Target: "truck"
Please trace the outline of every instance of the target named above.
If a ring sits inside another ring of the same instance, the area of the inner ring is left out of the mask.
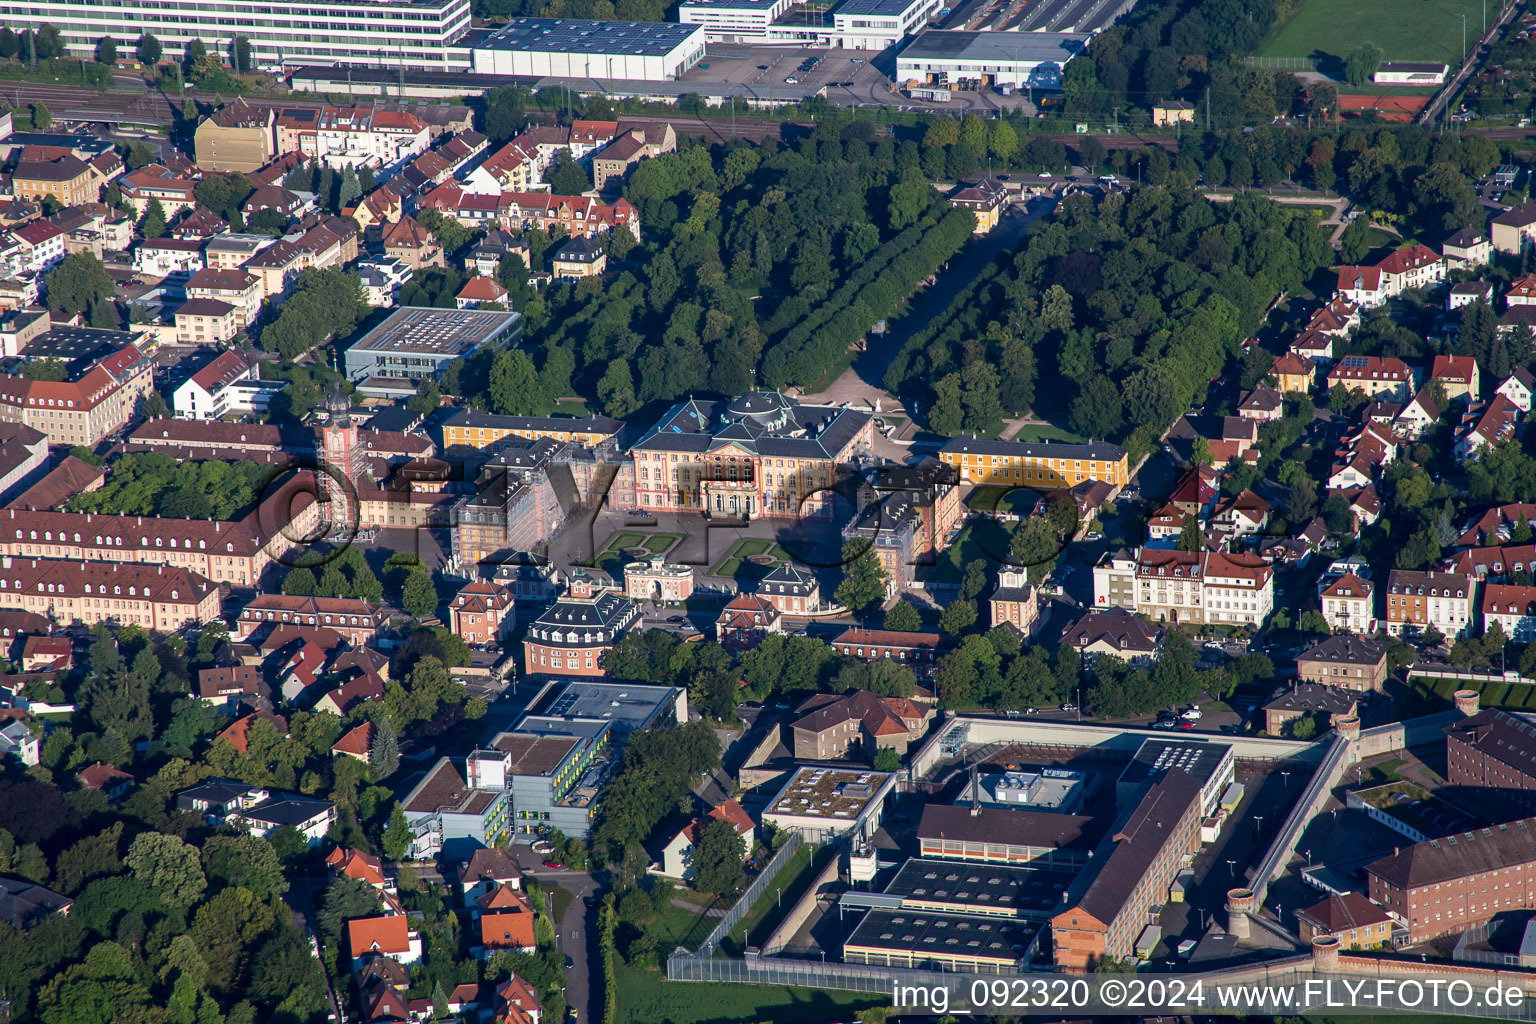
[[[911,99],[943,103],[951,102],[952,97],[951,89],[939,87],[918,87],[910,90]]]

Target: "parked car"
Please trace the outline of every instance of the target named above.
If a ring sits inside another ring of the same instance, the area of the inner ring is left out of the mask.
[[[1200,720],[1203,716],[1203,712],[1198,707],[1191,707],[1182,713],[1179,717],[1183,720],[1192,722]]]
[[[574,959],[567,954],[564,965],[566,970],[571,970],[574,966]]]
[[[564,864],[555,860],[543,860],[543,866],[550,869],[563,869]]]
[[[1079,709],[1075,703],[1066,702],[1059,705],[1059,710],[1063,712],[1073,712]]]
[[[799,80],[798,78],[792,75],[785,78],[784,80],[785,84],[792,84],[790,85],[798,84]]]
[[[1156,729],[1171,730],[1176,727],[1174,720],[1168,719],[1160,719],[1154,723],[1152,727]]]
[[[1176,723],[1176,727],[1179,729],[1188,730],[1193,730],[1195,727],[1193,721],[1187,720],[1181,720]]]

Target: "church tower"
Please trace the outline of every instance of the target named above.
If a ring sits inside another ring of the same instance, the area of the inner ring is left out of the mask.
[[[350,401],[343,392],[339,378],[335,388],[325,403],[325,422],[320,429],[321,439],[320,454],[321,462],[320,485],[326,500],[322,507],[322,517],[332,533],[342,531],[350,533],[358,525],[360,512],[355,489],[361,470],[361,457],[357,428],[350,416]]]

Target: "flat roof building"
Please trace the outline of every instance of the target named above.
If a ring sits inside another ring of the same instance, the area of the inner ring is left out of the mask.
[[[1093,819],[1081,816],[1010,808],[929,804],[924,807],[917,834],[921,856],[983,862],[990,864],[1021,865],[1079,868],[1085,864],[1093,844],[1087,833]]]
[[[982,973],[1008,973],[1019,969],[1028,960],[1040,927],[1020,919],[978,917],[925,912],[870,910],[844,943],[843,959],[848,963]]]
[[[831,841],[854,830],[867,839],[878,827],[884,804],[894,788],[895,775],[885,772],[840,770],[801,765],[764,811],[762,820],[780,828],[799,831],[807,841],[818,843]]]
[[[1072,814],[1082,807],[1090,792],[1095,775],[1056,767],[1035,770],[979,771],[957,798],[957,803],[977,802],[984,807],[993,806],[1024,808],[1031,810]]]
[[[597,796],[611,761],[606,757],[613,730],[605,725],[590,735],[552,735],[519,731],[502,733],[493,740],[492,750],[475,752],[469,763],[471,777],[503,785],[511,794],[511,830],[515,841],[528,842],[557,828],[570,837],[585,839],[590,833],[597,806]]]
[[[942,0],[847,0],[834,10],[832,18],[835,37],[841,47],[853,49],[882,50],[900,42],[927,22],[929,18],[946,5]]]
[[[398,309],[347,350],[345,358],[347,376],[356,382],[372,377],[391,377],[415,380],[437,376],[449,362],[465,356],[485,345],[515,347],[521,338],[523,322],[519,313],[468,309],[446,309],[408,306]]]
[[[768,28],[794,6],[794,0],[683,0],[678,9],[678,19],[681,24],[703,26],[707,43],[719,42],[747,44],[764,42],[768,37]]]
[[[504,789],[482,789],[471,786],[453,761],[444,756],[433,766],[400,804],[413,833],[410,855],[416,859],[429,858],[441,853],[456,857],[466,856],[477,846],[493,846],[505,835],[508,799]]]
[[[921,31],[897,56],[897,81],[946,84],[961,78],[988,80],[991,84],[1059,91],[1064,65],[1084,49],[1090,36],[1084,33],[930,30]]]
[[[518,732],[552,735],[587,735],[592,730],[583,723],[614,727],[616,741],[622,742],[631,732],[665,723],[684,724],[688,721],[687,693],[683,688],[581,680],[571,682],[518,723]]]
[[[478,74],[657,81],[674,80],[704,57],[706,33],[702,26],[691,24],[563,19],[514,18],[472,47],[472,70]]]
[[[1172,771],[1179,770],[1197,780],[1202,790],[1202,817],[1214,813],[1222,793],[1235,779],[1235,756],[1231,744],[1208,741],[1149,739],[1144,741],[1117,781],[1117,805],[1125,806],[1135,799],[1137,789],[1165,778]]]
[[[471,26],[470,0],[335,0],[318,9],[303,0],[124,0],[107,5],[85,5],[76,0],[46,0],[26,5],[6,4],[6,24],[17,32],[55,25],[72,57],[91,58],[97,41],[104,35],[126,42],[148,33],[163,41],[165,61],[183,59],[189,39],[202,39],[211,54],[230,55],[236,34],[249,40],[254,65],[292,63],[377,65],[382,62],[415,70],[464,70],[466,50],[452,46]]]

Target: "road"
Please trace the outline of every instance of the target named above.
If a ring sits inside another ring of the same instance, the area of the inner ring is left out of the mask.
[[[596,935],[596,908],[586,906],[586,897],[596,897],[597,884],[590,874],[567,869],[551,869],[540,866],[528,870],[525,864],[525,874],[535,878],[549,892],[555,885],[573,893],[575,897],[561,920],[557,924],[557,948],[561,955],[571,957],[573,965],[566,973],[566,1003],[577,1010],[579,1022],[597,1021],[603,1000],[601,958]],[[547,1024],[563,1024],[559,1020]]]

